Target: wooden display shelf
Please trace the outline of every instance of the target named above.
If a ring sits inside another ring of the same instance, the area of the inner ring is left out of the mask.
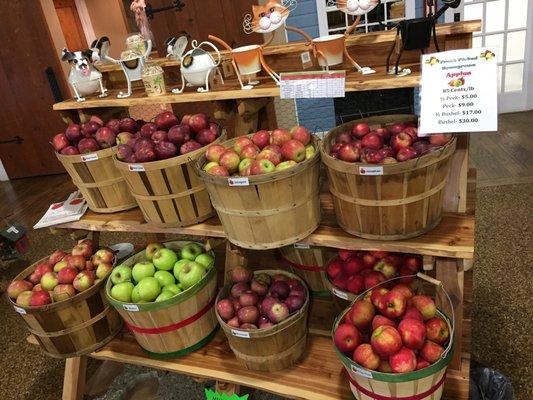
[[[78,109],[109,107],[128,107],[140,105],[182,103],[261,98],[280,97],[280,90],[271,79],[260,77],[261,84],[250,90],[241,90],[237,80],[229,80],[224,84],[204,93],[199,93],[191,89],[186,89],[185,93],[177,94],[170,93],[159,96],[148,97],[143,88],[134,88],[131,97],[120,99],[116,97],[120,90],[109,90],[107,98],[99,98],[95,95],[86,97],[87,101],[79,102],[73,99],[54,104],[53,109],[59,111]],[[385,89],[405,88],[418,86],[420,80],[419,65],[403,65],[414,70],[411,75],[395,77],[385,74],[385,67],[378,67],[375,74],[367,75],[362,75],[355,71],[349,71],[346,75],[346,92]]]
[[[433,230],[421,236],[412,239],[393,241],[379,241],[363,239],[350,235],[337,226],[334,215],[331,197],[330,193],[322,193],[321,197],[322,215],[322,225],[302,242],[312,245],[360,250],[384,250],[433,256],[466,259],[474,259],[474,242],[475,218],[471,215],[456,213],[445,213],[442,222]],[[211,237],[226,237],[224,230],[217,216],[205,222],[187,227],[163,227],[150,224],[145,222],[139,208],[132,210],[110,214],[100,214],[89,211],[78,221],[68,223],[56,226],[55,228],[76,229],[99,232],[103,231],[170,234],[178,234]]]

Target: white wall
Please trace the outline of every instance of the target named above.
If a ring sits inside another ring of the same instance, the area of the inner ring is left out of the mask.
[[[4,167],[0,159],[0,181],[8,181],[9,179],[9,177],[8,177]]]

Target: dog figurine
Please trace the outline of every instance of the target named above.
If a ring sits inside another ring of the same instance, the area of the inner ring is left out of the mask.
[[[74,91],[78,103],[86,100],[84,96],[99,92],[100,90],[100,98],[107,96],[107,89],[103,87],[102,74],[93,66],[93,62],[98,58],[97,53],[93,50],[87,50],[71,52],[66,47],[62,51],[62,61],[68,61],[71,67],[68,80]]]

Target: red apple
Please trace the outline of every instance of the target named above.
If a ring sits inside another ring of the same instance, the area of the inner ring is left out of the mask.
[[[423,322],[424,320],[422,315],[418,309],[414,307],[407,307],[406,311],[403,317],[403,319],[415,319]]]
[[[176,145],[177,147],[181,147],[184,143],[188,142],[191,138],[190,125],[181,124],[177,125],[171,127],[168,131],[167,137],[169,141]]]
[[[120,120],[115,118],[116,119],[111,119],[104,125],[107,127],[111,129],[116,133],[118,134],[120,131],[119,127],[120,125]]]
[[[401,349],[402,345],[402,341],[401,337],[399,333],[393,326],[383,325],[374,330],[371,336],[370,342],[372,347],[376,353],[382,357],[388,357],[396,353]]]
[[[415,149],[412,147],[406,147],[400,149],[397,154],[396,157],[399,162],[407,161],[413,159],[417,157],[417,153]]]
[[[346,162],[357,162],[360,160],[361,154],[360,150],[352,143],[347,143],[342,145],[339,149],[338,154],[339,159]]]
[[[214,122],[210,122],[209,125],[209,130],[215,135],[215,139],[216,138],[220,137],[221,129],[218,123]]]
[[[179,124],[178,118],[171,112],[169,111],[165,111],[160,113],[155,117],[154,121],[158,128],[159,129],[167,131],[172,127]]]
[[[180,149],[180,153],[181,155],[189,153],[198,150],[203,146],[194,140],[190,140],[181,145]]]
[[[371,290],[370,299],[371,303],[379,310],[383,309],[385,306],[384,299],[383,299],[385,295],[390,292],[385,288],[381,287],[379,288],[375,288]]]
[[[256,323],[259,317],[259,312],[257,308],[258,307],[252,306],[241,307],[237,312],[237,316],[241,324],[246,324],[244,323],[252,324]]]
[[[396,267],[389,262],[389,261],[385,259],[381,259],[374,265],[373,270],[376,271],[380,272],[388,279],[390,279],[396,276],[397,272]]]
[[[361,335],[355,326],[350,324],[345,323],[339,325],[335,331],[334,336],[334,342],[337,347],[341,352],[346,353],[352,353],[361,343]]]
[[[453,136],[452,134],[436,134],[429,136],[429,143],[433,145],[443,146],[452,140]]]
[[[393,135],[401,132],[405,129],[406,125],[403,123],[393,123],[388,129]]]
[[[255,292],[251,291],[246,291],[248,292],[241,293],[238,298],[239,302],[242,307],[252,306],[256,306],[258,304],[259,298],[257,294]]]
[[[95,284],[94,283],[95,278],[93,274],[91,272],[93,271],[81,271],[83,272],[79,272],[75,279],[74,278],[73,285],[74,287],[77,291],[82,292],[88,289]]]
[[[370,344],[365,343],[358,346],[354,352],[353,356],[353,360],[358,364],[367,369],[373,370],[377,370],[381,362],[379,355],[375,352]]]
[[[217,311],[220,316],[224,321],[228,321],[232,319],[234,317],[235,313],[231,300],[227,299],[223,299],[217,303]]]
[[[405,313],[406,307],[406,300],[402,294],[396,291],[391,291],[383,296],[383,303],[384,307],[380,309],[383,315],[390,318],[396,318],[400,317]]]
[[[48,263],[42,263],[37,266],[32,274],[28,277],[28,281],[35,285],[39,283],[42,276],[47,272],[53,272],[53,266]]]
[[[326,271],[330,279],[334,279],[343,272],[343,264],[337,259],[335,259],[330,262],[326,268]]]
[[[232,149],[228,149],[220,156],[219,161],[220,165],[224,167],[231,174],[232,174],[238,171],[240,160],[238,153]]]
[[[364,277],[365,289],[369,289],[373,287],[386,280],[386,278],[381,272],[375,271],[371,271]]]
[[[168,134],[166,131],[158,130],[159,131],[156,131],[151,135],[150,139],[156,144],[163,141],[168,141]]]
[[[352,250],[339,249],[338,252],[339,257],[342,261],[346,261],[351,258],[356,256],[356,252]]]
[[[190,120],[192,116],[191,114],[187,114],[183,115],[183,116],[181,120],[181,124],[189,125],[190,121]]]
[[[47,304],[51,304],[52,303],[52,299],[49,292],[45,290],[40,290],[38,291],[33,291],[31,295],[30,302],[30,306],[35,307],[39,307]]]
[[[65,131],[65,135],[68,140],[72,143],[74,144],[79,142],[83,137],[84,139],[84,135],[79,124],[70,124]],[[98,127],[100,127],[99,124]]]
[[[226,150],[224,146],[216,144],[216,145],[209,146],[206,151],[206,159],[210,162],[219,162],[220,157]]]
[[[342,272],[341,273],[333,279],[332,282],[333,286],[343,291],[347,291],[347,284],[348,284],[346,275]]]
[[[351,135],[356,138],[361,139],[370,132],[370,128],[368,124],[366,123],[356,123],[352,128]]]
[[[255,159],[257,160],[253,160],[250,166],[250,175],[259,175],[274,172],[275,170],[275,166],[270,160],[266,159],[260,159],[262,160]]]
[[[222,166],[214,166],[207,171],[210,175],[221,176],[226,176],[224,177],[230,176],[230,175],[226,168]]]
[[[270,139],[270,144],[274,144],[279,146],[281,147],[284,143],[292,139],[290,132],[284,129],[275,129],[272,133]]]
[[[352,275],[359,274],[365,267],[361,259],[356,257],[353,257],[344,262],[343,267],[343,271],[348,275]]]
[[[397,284],[390,290],[392,291],[396,291],[403,295],[406,300],[408,300],[414,296],[414,292],[412,291],[410,287],[404,284],[400,283],[401,284]]]
[[[72,285],[68,284],[60,284],[54,288],[52,295],[54,301],[57,302],[61,301],[66,300],[75,296],[76,295],[76,291]]]
[[[146,138],[151,138],[153,134],[158,130],[157,124],[150,122],[147,123],[143,124],[140,129],[140,133],[141,137]]]
[[[355,294],[359,294],[363,292],[365,288],[364,285],[364,278],[360,275],[353,275],[348,277],[347,284],[347,290],[351,293]]]
[[[261,130],[253,134],[251,139],[254,144],[260,149],[262,149],[269,145],[270,141],[270,133],[266,130]]]
[[[366,268],[373,268],[375,264],[377,261],[376,257],[375,257],[369,252],[365,252],[362,257],[363,263]]]
[[[440,318],[435,317],[428,320],[425,324],[427,331],[427,336],[428,340],[432,341],[438,344],[443,345],[449,340],[450,336],[450,332],[448,326],[446,322]]]
[[[419,353],[422,358],[431,364],[435,363],[441,358],[444,351],[444,348],[438,344],[428,340],[424,344]]]
[[[238,282],[233,285],[230,290],[230,293],[232,297],[237,298],[243,293],[250,290],[250,285],[246,282]]]
[[[57,277],[59,284],[72,284],[72,283],[76,277],[79,271],[75,268],[71,267],[67,267],[62,269],[58,272]]]
[[[197,114],[195,114],[191,116],[189,120],[189,124],[192,130],[195,132],[199,133],[201,130],[210,128],[209,127],[209,121],[206,115],[201,113]]]
[[[269,291],[271,296],[278,299],[282,301],[286,299],[289,295],[290,291],[290,287],[286,281],[274,281],[271,285]]]
[[[296,311],[302,308],[305,303],[305,297],[300,295],[289,294],[289,295],[286,300],[285,298],[284,304],[285,303],[289,309],[291,313]],[[290,292],[293,293],[293,291]]]
[[[392,372],[397,373],[404,373],[411,372],[415,370],[417,365],[416,355],[412,350],[406,347],[402,347],[398,352],[390,356],[389,363],[391,367]]]
[[[68,146],[66,147],[60,151],[60,154],[69,156],[73,155],[77,155],[80,154],[79,149],[73,146]]]
[[[88,254],[92,253],[92,246],[88,247],[90,245],[86,244],[81,246],[83,247],[76,248],[75,252],[82,252],[79,254],[73,255],[69,255],[65,256],[64,260],[66,260],[68,267],[76,268],[77,270],[81,270],[85,269],[86,265],[86,259]]]
[[[251,281],[253,277],[253,273],[252,272],[249,268],[242,266],[234,266],[230,271],[230,278],[233,283],[247,283]],[[235,298],[239,296],[236,296],[232,294]]]
[[[422,315],[423,319],[426,321],[434,317],[436,313],[436,306],[432,298],[428,296],[422,295],[416,295],[409,300],[410,304],[419,310]]]
[[[14,280],[8,285],[7,289],[7,293],[10,298],[15,300],[21,293],[27,291],[31,291],[34,285],[30,282],[25,280]]]
[[[278,323],[286,319],[289,315],[289,309],[287,305],[283,303],[279,302],[275,302],[270,308],[271,309],[266,310],[266,314],[270,321],[274,323]]]
[[[310,133],[305,127],[301,126],[296,126],[291,129],[290,133],[292,137],[293,140],[296,140],[300,142],[305,146],[310,142],[311,137]]]
[[[283,144],[281,149],[282,155],[285,160],[290,160],[298,162],[305,160],[306,154],[305,146],[301,142],[297,140],[292,139],[287,141]]]
[[[98,122],[94,121],[88,121],[88,122],[81,125],[81,129],[82,133],[85,138],[90,138],[94,136],[96,132],[101,126]]]
[[[374,306],[370,303],[366,301],[362,300],[357,300],[352,305],[347,318],[360,330],[364,331],[370,327],[374,316],[375,312]]]
[[[133,151],[131,147],[125,144],[120,144],[117,146],[116,153],[117,159],[121,161],[124,161],[133,154]]]
[[[402,131],[410,135],[413,141],[413,143],[417,142],[419,140],[418,133],[418,129],[414,127],[409,127],[411,126],[407,127]]]
[[[394,152],[398,152],[402,149],[411,146],[413,142],[412,137],[408,134],[404,132],[400,132],[400,133],[393,135],[390,142],[390,145],[394,151]]]
[[[247,158],[251,159],[255,159],[256,157],[259,153],[260,152],[259,147],[252,143],[253,144],[245,145],[241,150],[240,155],[241,159]]]
[[[414,370],[418,370],[423,369],[431,365],[425,360],[421,358],[418,358],[417,361],[416,369]]]
[[[65,134],[61,133],[59,133],[53,137],[51,143],[54,148],[57,152],[59,152],[66,148],[70,146],[70,144],[69,140]]]
[[[335,144],[339,145],[340,144],[352,143],[352,137],[349,132],[342,132],[338,134],[337,135],[335,139]]]
[[[414,256],[407,256],[403,258],[403,263],[402,265],[407,267],[414,273],[419,272],[422,267],[422,261],[420,257]]]
[[[373,149],[365,148],[361,156],[361,162],[367,164],[379,164],[384,160],[378,151]]]
[[[386,128],[376,128],[373,132],[381,136],[383,140],[383,142],[388,142],[390,138],[391,134],[391,132]]]
[[[398,326],[398,331],[402,339],[404,346],[414,350],[420,350],[424,344],[426,337],[426,328],[423,322],[416,319],[402,319]]]
[[[119,121],[119,131],[121,132],[125,132],[136,133],[138,130],[137,123],[134,119],[130,118],[124,118]]]
[[[82,138],[78,144],[78,150],[81,154],[85,154],[94,152],[99,150],[100,148],[97,141],[95,139],[91,138]]]
[[[107,148],[109,148],[115,146],[116,142],[116,136],[115,132],[111,129],[106,127],[101,127],[103,128],[99,128],[95,135],[95,139],[98,143],[99,145],[102,149]]]
[[[391,367],[388,361],[384,360],[381,360],[378,369],[378,371],[385,373],[391,373],[393,372]]]
[[[375,150],[380,150],[383,146],[383,140],[381,136],[375,133],[369,133],[362,138],[361,144],[363,148],[367,148]]]
[[[394,158],[395,156],[395,154],[391,147],[386,146],[378,150],[378,154],[383,158],[383,160],[387,158]]]
[[[133,148],[134,152],[136,152],[139,150],[143,148],[148,148],[153,149],[155,146],[155,144],[151,139],[147,138],[141,138],[136,140],[134,145]]]
[[[157,143],[154,149],[156,156],[158,160],[168,159],[176,156],[178,151],[176,146],[172,143],[167,141],[162,141],[158,143]]]
[[[377,315],[373,318],[372,323],[372,329],[373,331],[377,329],[378,327],[383,326],[391,326],[395,328],[396,328],[396,323],[390,319],[381,315]]]

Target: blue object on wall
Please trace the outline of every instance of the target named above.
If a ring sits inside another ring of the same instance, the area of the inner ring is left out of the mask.
[[[305,126],[309,129],[315,131],[327,131],[336,126],[335,119],[335,112],[333,99],[328,98],[322,99],[300,99],[296,100],[297,111],[299,124]],[[299,0],[296,9],[292,11],[290,16],[287,20],[287,25],[291,25],[300,28],[314,38],[319,36],[319,30],[316,3],[316,0]],[[301,36],[293,32],[288,32],[288,42],[305,40]]]

